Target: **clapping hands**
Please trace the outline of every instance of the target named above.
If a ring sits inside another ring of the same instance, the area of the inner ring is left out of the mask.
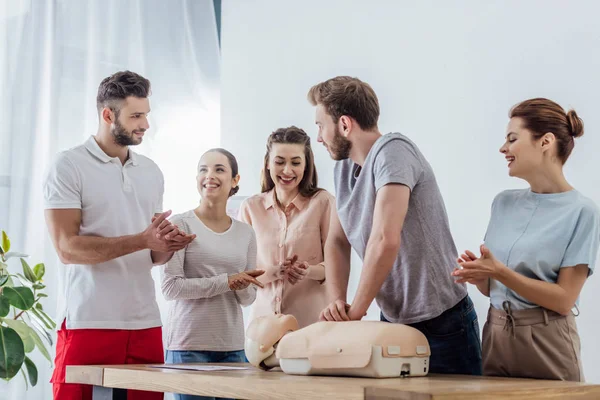
[[[175,225],[170,222],[167,218],[171,214],[170,210],[160,214],[160,215],[152,217],[151,223],[142,234],[145,239],[147,247],[151,250],[161,252],[172,252],[180,250],[184,248],[195,239],[196,235],[183,232]]]

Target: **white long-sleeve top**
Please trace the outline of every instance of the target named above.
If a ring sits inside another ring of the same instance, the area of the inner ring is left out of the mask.
[[[253,303],[256,297],[256,287],[252,284],[246,289],[234,292],[228,288],[228,276],[247,270],[256,269],[256,239],[253,229],[248,225],[233,219],[230,228],[221,234],[210,230],[191,210],[170,219],[181,230],[191,234],[196,234],[196,239],[185,248],[175,253],[162,272],[162,291],[166,299],[171,301],[168,315],[166,348],[170,350],[215,351],[231,351],[244,349],[244,333],[243,318],[241,306],[247,306]]]

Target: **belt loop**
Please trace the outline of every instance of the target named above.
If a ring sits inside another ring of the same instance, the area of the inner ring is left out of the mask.
[[[511,334],[514,339],[516,337],[515,332],[515,323],[514,318],[512,315],[511,303],[507,300],[502,303],[503,308],[507,315],[506,316],[506,322],[504,328],[504,330],[512,330]]]
[[[547,327],[549,323],[548,321],[548,317],[547,310],[544,308],[542,308],[542,310],[544,318],[544,323]]]
[[[580,315],[580,311],[576,303],[574,306],[574,307],[577,311],[577,314],[573,313],[573,312],[571,309],[572,314],[576,317]]]

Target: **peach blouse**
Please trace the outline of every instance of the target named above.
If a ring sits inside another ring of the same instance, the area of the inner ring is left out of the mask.
[[[296,254],[299,262],[306,262],[310,265],[324,265],[324,247],[328,232],[330,216],[335,211],[335,198],[324,189],[309,198],[299,194],[284,211],[277,205],[275,198],[275,190],[249,197],[240,206],[239,218],[252,226],[256,234],[257,244],[257,269],[269,268],[284,262],[287,258]],[[281,278],[267,283],[263,289],[258,289],[257,296],[251,315],[251,320],[259,316],[277,314],[291,314],[296,317],[301,328],[318,321],[320,311],[328,305],[324,282],[306,277],[294,285]]]

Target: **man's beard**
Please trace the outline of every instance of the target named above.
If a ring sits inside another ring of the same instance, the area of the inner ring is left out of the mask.
[[[332,158],[337,161],[342,160],[348,159],[350,155],[350,151],[352,147],[352,143],[341,134],[339,130],[337,130],[329,149]]]
[[[114,125],[111,131],[114,139],[114,142],[118,145],[125,147],[125,146],[138,145],[142,142],[142,137],[136,138],[133,132],[128,132],[120,122],[119,122],[118,118],[114,121]],[[144,132],[145,130],[138,130]]]

